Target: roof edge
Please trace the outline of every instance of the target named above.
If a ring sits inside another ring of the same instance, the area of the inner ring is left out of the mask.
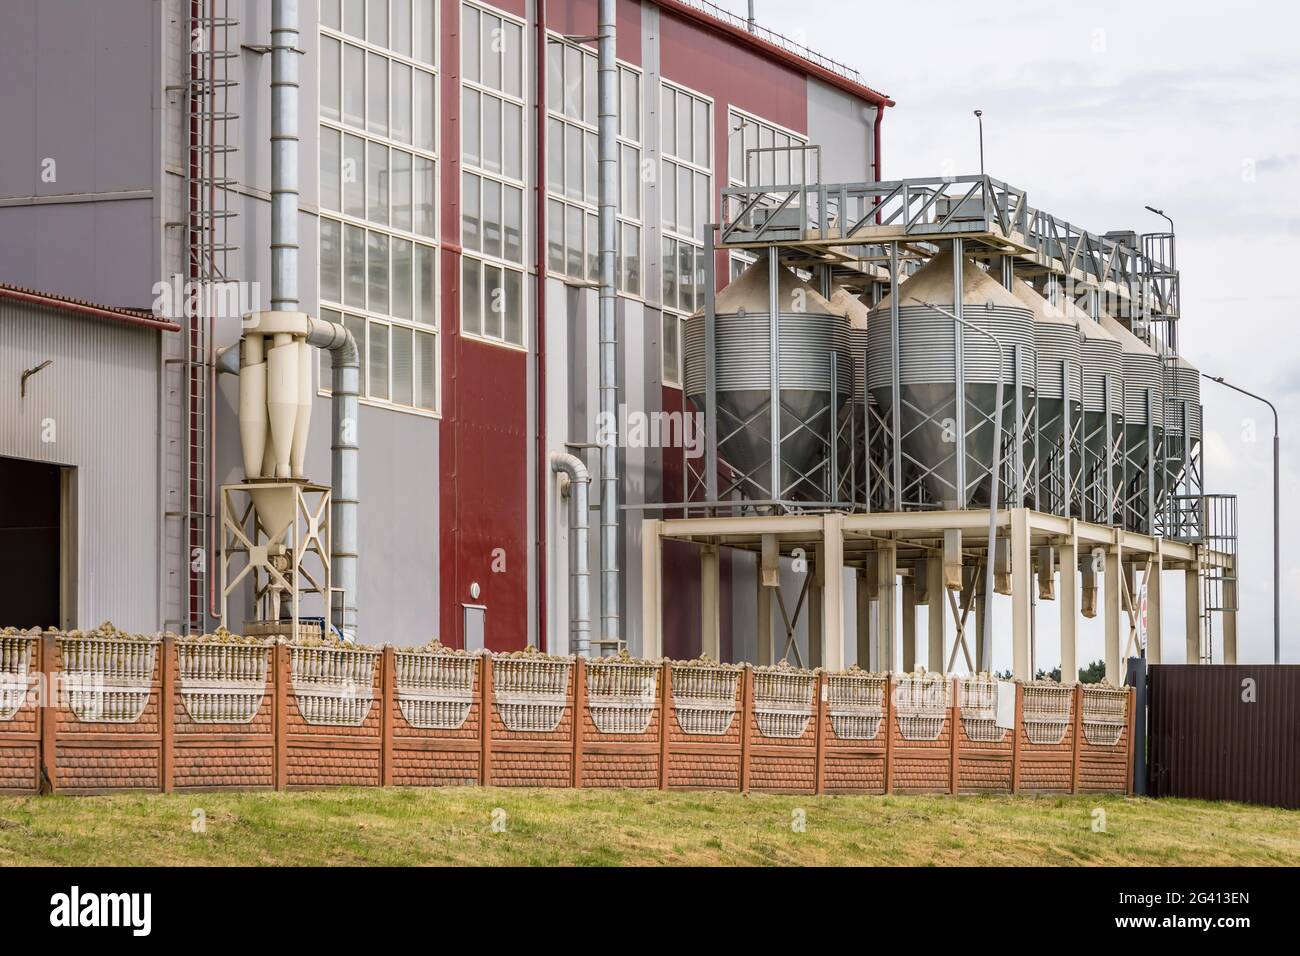
[[[110,307],[72,298],[6,284],[0,282],[0,297],[35,305],[60,309],[75,313],[161,331],[180,332],[181,328],[179,324],[150,314],[128,309]]]

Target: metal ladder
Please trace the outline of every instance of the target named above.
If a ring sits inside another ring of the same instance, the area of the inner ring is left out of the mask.
[[[230,91],[239,84],[231,77],[232,63],[240,54],[231,41],[239,21],[230,16],[230,0],[190,0],[188,41],[190,45],[186,81],[188,115],[186,175],[188,278],[204,293],[228,279],[228,254],[238,248],[228,240],[228,224],[238,214],[229,207],[229,190],[236,182],[229,174],[231,156],[238,148],[231,143],[232,126],[240,117],[230,109]],[[187,389],[185,531],[188,565],[184,626],[186,633],[201,633],[209,627],[208,586],[216,555],[211,553],[210,526],[215,519],[211,508],[209,431],[213,400],[211,384],[214,368],[212,325],[216,317],[201,309],[188,317],[185,359],[185,384]],[[199,302],[210,304],[205,295]]]

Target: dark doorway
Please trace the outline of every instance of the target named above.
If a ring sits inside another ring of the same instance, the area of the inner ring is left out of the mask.
[[[56,465],[0,457],[0,626],[45,627],[60,625],[61,469]]]

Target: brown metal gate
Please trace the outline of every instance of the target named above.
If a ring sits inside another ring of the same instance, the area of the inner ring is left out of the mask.
[[[1300,809],[1300,665],[1151,665],[1149,669],[1149,791],[1151,795],[1237,801]]]

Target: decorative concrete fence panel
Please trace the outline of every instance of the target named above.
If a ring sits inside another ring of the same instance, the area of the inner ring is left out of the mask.
[[[1014,771],[1015,736],[1010,729],[996,726],[1000,693],[1016,694],[1016,685],[983,676],[955,680],[959,723],[956,728],[959,759],[955,761],[956,787],[960,793],[1010,792]]]
[[[282,773],[288,787],[299,788],[339,785],[377,785],[381,784],[382,708],[374,706],[380,685],[380,650],[280,645],[276,647],[279,680],[278,723],[284,733],[277,743],[284,753],[276,758],[283,762]]]
[[[1069,793],[1076,789],[1078,685],[1063,685],[1050,681],[1032,681],[1021,685],[1021,702],[1017,733],[1019,737],[1018,772],[1017,788],[1035,792],[1054,793]]]
[[[749,707],[747,725],[746,789],[792,793],[816,793],[818,788],[818,722],[813,719],[817,709],[818,672],[780,666],[747,669]]]
[[[426,786],[478,784],[481,779],[483,726],[482,680],[483,656],[452,650],[392,651],[385,651],[384,672],[393,674],[391,685],[385,687],[386,711],[391,728],[384,758],[385,784]]]
[[[161,638],[145,639],[117,634],[108,626],[97,631],[73,633],[55,638],[60,679],[56,695],[57,705],[42,718],[54,721],[57,774],[50,775],[59,790],[75,793],[91,793],[127,789],[161,789],[164,781],[162,685],[159,666]]]
[[[654,788],[661,783],[662,678],[663,666],[657,662],[612,658],[578,663],[585,693],[577,755],[576,773],[581,786]]]
[[[34,793],[40,789],[40,720],[39,699],[29,691],[32,680],[41,670],[42,638],[36,634],[0,633],[0,793]]]
[[[1134,698],[1129,689],[1091,683],[1080,687],[1080,704],[1082,733],[1078,748],[1076,790],[1083,792],[1128,792],[1132,787],[1132,764],[1131,731],[1134,718]]]
[[[275,687],[271,678],[272,642],[252,640],[236,643],[179,638],[164,643],[164,683],[174,689],[169,702],[171,726],[163,728],[172,746],[164,754],[164,789],[186,790],[275,787]]]
[[[575,693],[575,659],[550,657],[534,653],[492,655],[488,677],[492,705],[485,744],[486,783],[498,786],[568,787],[574,785],[575,701],[582,698]]]
[[[946,676],[926,674],[905,675],[893,677],[891,708],[894,718],[890,723],[890,757],[887,786],[890,791],[908,793],[948,792],[953,788],[954,716],[952,680]]]
[[[823,675],[818,701],[822,737],[821,769],[822,787],[828,793],[885,793],[889,734],[887,723],[890,704],[889,679],[886,675],[855,671]]]
[[[748,735],[743,731],[745,721],[737,717],[747,709],[745,667],[701,661],[666,663],[664,676],[669,706],[665,755],[667,786],[671,788],[741,790],[744,778],[742,760]]]

